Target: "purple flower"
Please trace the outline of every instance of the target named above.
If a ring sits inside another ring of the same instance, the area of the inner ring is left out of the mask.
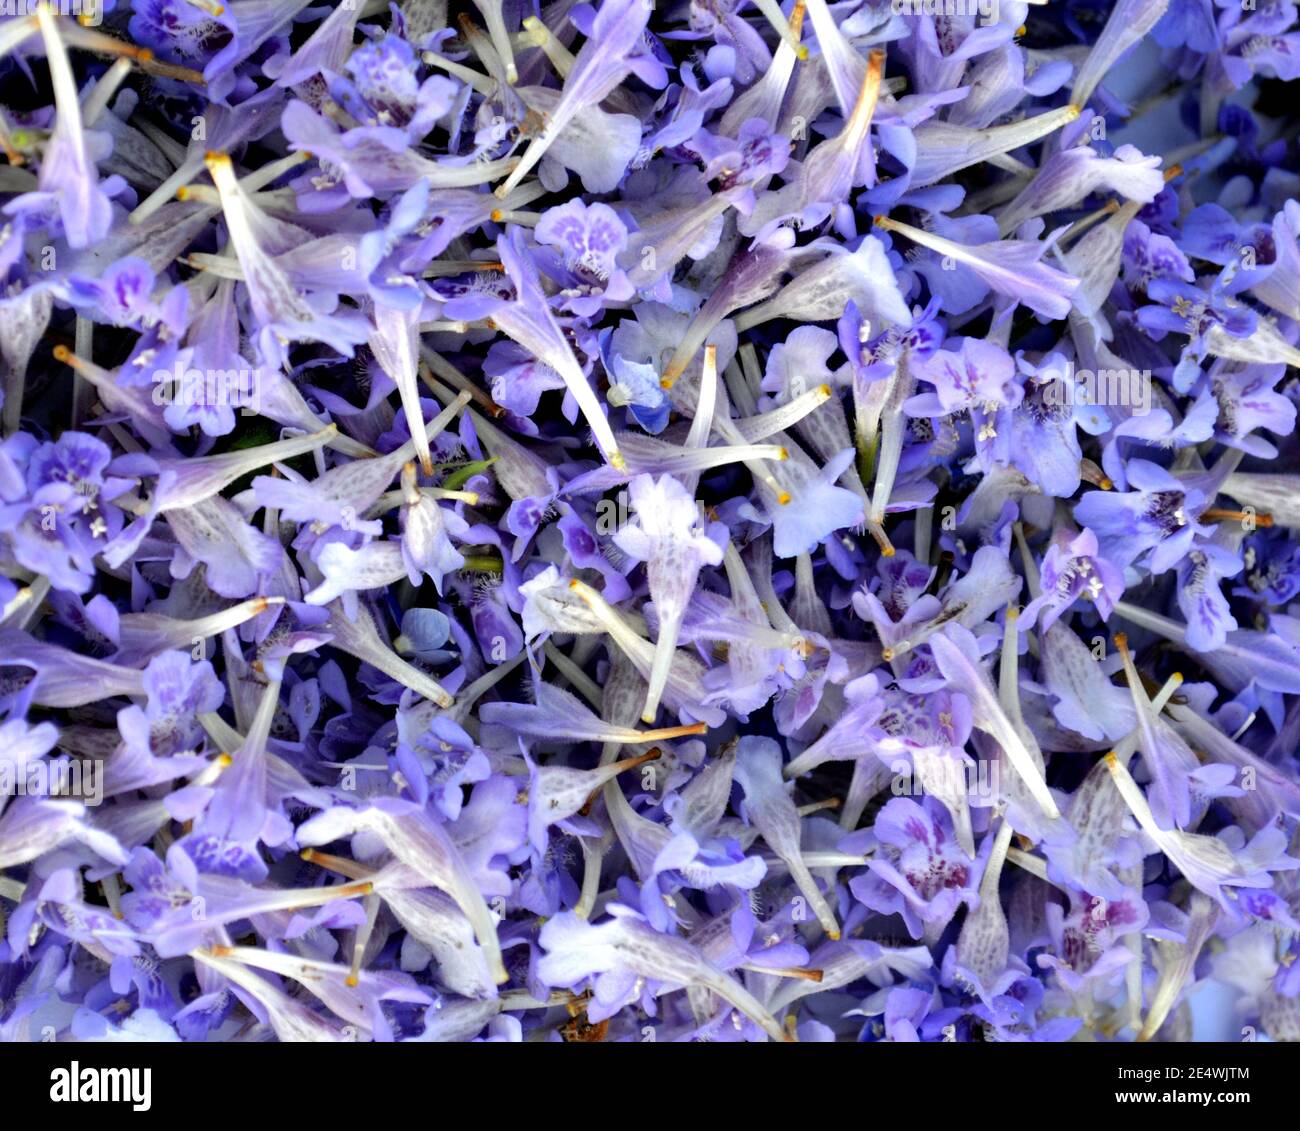
[[[974,902],[980,877],[978,863],[959,847],[953,835],[952,819],[938,802],[927,797],[919,804],[906,798],[894,798],[884,806],[874,825],[874,835],[879,845],[878,856],[869,862],[869,874],[856,877],[849,885],[854,897],[876,913],[901,915],[913,938],[932,937],[948,923],[962,904]]]
[[[1300,821],[1300,475],[1293,474],[1300,337],[1300,181],[1285,107],[1300,55],[1295,5],[1278,1],[1112,0],[967,14],[823,0],[537,5],[478,0],[449,27],[445,3],[311,5],[304,0],[104,0],[102,31],[41,6],[0,24],[13,98],[0,115],[0,976],[0,1040],[111,1041],[1129,1041],[1300,1037],[1295,845]]]
[[[347,77],[337,77],[331,84],[331,92],[341,105],[362,125],[404,128],[413,142],[423,138],[452,107],[458,86],[443,75],[433,75],[421,82],[417,76],[417,54],[411,43],[397,35],[390,34],[360,46],[348,57],[344,67]]]
[[[1098,539],[1093,530],[1086,528],[1073,538],[1059,537],[1053,539],[1043,559],[1041,570],[1041,593],[1024,610],[1025,623],[1030,623],[1037,614],[1039,630],[1044,632],[1080,599],[1093,602],[1105,621],[1114,610],[1114,601],[1123,594],[1125,588],[1122,573],[1106,558],[1100,555]]]
[[[1104,554],[1115,564],[1125,567],[1151,550],[1148,564],[1151,571],[1160,572],[1175,564],[1188,552],[1195,537],[1209,532],[1195,520],[1205,500],[1202,491],[1186,485],[1157,465],[1141,460],[1133,460],[1128,464],[1129,492],[1089,492],[1074,510],[1076,520],[1094,532]]]
[[[589,317],[600,311],[602,300],[621,301],[631,297],[633,289],[616,262],[627,242],[628,231],[611,208],[602,204],[587,205],[575,200],[545,212],[535,231],[538,242],[556,250],[558,263],[543,266],[560,285],[565,306],[576,314]]]

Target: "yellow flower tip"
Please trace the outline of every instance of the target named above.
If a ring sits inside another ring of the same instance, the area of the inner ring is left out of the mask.
[[[581,584],[579,580],[575,578],[569,582],[569,588],[575,591],[580,588]]]
[[[1006,619],[1010,621],[1016,621],[1020,614],[1020,610],[1014,606],[1009,606],[1006,611]]]
[[[788,451],[784,446],[780,450],[780,454],[778,458],[781,461],[786,461],[789,457]],[[788,502],[788,494],[784,500]]]
[[[1176,672],[1169,678],[1174,682],[1175,686],[1179,686],[1183,683],[1185,678],[1182,673]]]
[[[231,754],[223,752],[215,760],[216,765],[223,769],[227,768],[233,764],[233,758]]]
[[[500,209],[494,209],[490,217],[493,223],[501,223],[504,216],[504,211]]]
[[[1118,767],[1118,759],[1116,754],[1114,751],[1110,751],[1105,755],[1103,760],[1109,769],[1113,770]]]
[[[1082,113],[1083,108],[1077,105],[1072,104],[1067,107],[1068,112],[1066,116],[1068,121],[1072,121],[1077,120]]]
[[[660,385],[663,390],[671,390],[676,381],[665,377],[666,378],[661,378]]]
[[[609,453],[608,461],[613,468],[620,472],[625,472],[627,468],[626,460],[620,451],[614,450]]]
[[[873,222],[875,226],[888,230],[890,222],[889,218],[883,214],[878,214],[873,217]]]
[[[433,475],[434,467],[431,454],[422,457],[420,462],[425,475]]]
[[[1183,167],[1180,163],[1176,163],[1165,170],[1163,175],[1166,183],[1183,174]]]
[[[886,661],[892,661],[895,654],[893,647],[885,647],[882,651],[882,659]]]
[[[1016,30],[1015,35],[1017,38],[1022,36],[1026,34],[1028,29],[1026,25],[1022,25]]]
[[[181,186],[176,193],[176,199],[183,202],[187,200],[190,194],[190,189],[186,186]]]
[[[778,505],[785,506],[789,504],[791,500],[791,496],[786,492],[781,492],[777,499]]]
[[[222,168],[229,169],[231,166],[231,159],[228,154],[216,151],[208,151],[205,155],[204,162],[209,171]]]
[[[60,344],[55,346],[52,352],[53,359],[62,363],[69,363],[72,356],[72,351],[65,346]]]
[[[881,555],[888,558],[896,555],[896,549],[891,545],[884,547],[881,551]]]
[[[1123,655],[1128,655],[1128,643],[1126,634],[1122,632],[1117,632],[1114,636],[1114,642],[1119,652]]]
[[[801,61],[806,61],[809,57],[810,53],[807,46],[801,44],[796,51],[796,57]]]
[[[1107,491],[1112,490],[1114,486],[1113,481],[1108,477],[1104,477],[1098,485],[1102,490]]]
[[[836,929],[828,932],[828,937],[833,941],[839,941],[841,938],[841,934],[840,930]]]
[[[818,394],[827,400],[833,395],[831,387],[829,384],[823,384],[818,387]]]
[[[359,984],[359,978],[353,974],[349,974],[345,980],[346,985],[353,988],[357,987]]]

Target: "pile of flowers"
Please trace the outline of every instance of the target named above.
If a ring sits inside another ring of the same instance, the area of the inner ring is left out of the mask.
[[[1300,1039],[1300,544],[1300,383],[1300,160],[1288,83],[1300,75],[1298,8],[1289,0],[752,0],[473,0],[107,0],[22,6],[0,26],[0,1040],[986,1041]]]

